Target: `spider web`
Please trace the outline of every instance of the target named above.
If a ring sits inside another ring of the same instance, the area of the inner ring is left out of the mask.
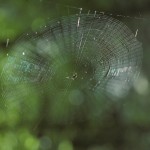
[[[124,97],[128,92],[139,73],[142,59],[142,44],[137,40],[136,35],[122,22],[112,17],[101,12],[99,13],[95,11],[94,13],[88,12],[84,14],[82,9],[77,9],[79,12],[72,15],[69,8],[69,15],[50,21],[36,32],[32,33],[26,33],[16,41],[10,49],[10,51],[7,55],[1,76],[3,82],[2,87],[3,91],[2,94],[6,104],[6,107],[14,107],[19,103],[24,104],[22,108],[29,107],[32,109],[32,105],[30,105],[30,101],[34,92],[38,95],[35,98],[37,102],[37,97],[44,99],[47,106],[50,110],[46,117],[51,118],[54,122],[67,120],[71,118],[79,118],[79,111],[86,115],[88,109],[91,115],[100,113],[101,98],[104,96],[114,99]]]

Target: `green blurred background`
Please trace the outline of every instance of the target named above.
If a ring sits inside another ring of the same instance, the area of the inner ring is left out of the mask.
[[[132,0],[128,1],[122,0],[61,0],[48,0],[0,0],[0,41],[1,61],[6,50],[7,41],[9,38],[9,44],[13,43],[22,33],[31,30],[35,31],[40,26],[47,22],[47,18],[51,19],[66,13],[68,8],[63,6],[67,5],[78,8],[82,7],[86,10],[97,10],[103,12],[117,14],[113,16],[120,20],[121,20],[131,28],[134,33],[138,28],[139,30],[137,38],[143,43],[143,59],[142,70],[139,78],[134,87],[126,98],[120,100],[112,101],[107,99],[103,99],[96,105],[90,106],[92,110],[84,109],[86,110],[77,109],[78,113],[74,115],[70,114],[70,110],[66,109],[70,106],[58,106],[58,110],[55,110],[55,100],[60,99],[59,91],[52,91],[58,94],[53,101],[51,109],[49,111],[50,105],[46,100],[47,99],[41,101],[36,90],[32,91],[28,88],[26,89],[28,93],[27,101],[26,101],[21,104],[10,105],[7,111],[3,109],[3,100],[1,97],[0,122],[0,150],[150,150],[150,85],[149,87],[150,74],[149,68],[150,60],[150,2],[145,0]],[[66,123],[64,116],[74,117],[74,119]],[[127,19],[123,17],[116,17],[121,14],[132,17]],[[76,13],[76,9],[71,8],[70,10]],[[137,19],[134,17],[142,17],[145,19]],[[1,62],[1,68],[5,65]],[[80,115],[82,111],[85,115]]]

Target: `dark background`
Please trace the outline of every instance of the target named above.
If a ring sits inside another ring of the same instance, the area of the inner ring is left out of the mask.
[[[145,0],[132,0],[128,1],[122,0],[69,0],[62,0],[56,1],[40,0],[0,0],[0,42],[1,60],[3,60],[3,56],[7,51],[6,47],[8,38],[10,46],[23,33],[29,31],[35,31],[39,26],[45,24],[47,21],[47,17],[51,19],[63,15],[67,14],[67,6],[69,7],[70,13],[78,13],[78,8],[82,7],[85,12],[89,10],[93,11],[97,10],[108,14],[112,13],[115,18],[120,20],[130,27],[133,32],[139,30],[137,38],[143,45],[143,59],[142,70],[139,78],[130,92],[128,96],[120,100],[113,101],[104,99],[100,102],[98,108],[100,110],[96,118],[88,112],[88,108],[85,112],[86,118],[82,118],[80,115],[80,111],[73,117],[77,118],[73,122],[65,124],[63,118],[55,118],[50,119],[48,113],[55,113],[55,111],[61,114],[67,109],[67,105],[59,109],[51,112],[45,111],[49,109],[48,105],[39,100],[37,90],[33,93],[29,92],[29,98],[22,107],[19,104],[11,106],[9,110],[5,111],[3,108],[3,100],[1,97],[0,122],[0,149],[3,150],[56,150],[54,149],[61,150],[149,150],[150,148],[150,85],[149,87],[150,73],[149,66],[150,62],[150,2]],[[1,61],[1,68],[3,68],[3,62]],[[122,16],[130,16],[130,18],[126,18]],[[60,91],[53,91],[58,94]],[[120,17],[116,16],[118,15],[123,15]],[[140,17],[144,19],[136,19]],[[95,109],[95,105],[93,105],[93,109]]]

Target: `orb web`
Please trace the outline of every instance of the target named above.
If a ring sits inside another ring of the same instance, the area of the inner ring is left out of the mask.
[[[3,96],[7,99],[14,97],[15,101],[24,101],[29,91],[24,86],[28,85],[32,86],[38,90],[38,94],[42,94],[46,92],[52,97],[53,101],[51,105],[57,105],[53,108],[61,108],[63,104],[68,106],[68,111],[73,113],[78,110],[77,106],[81,106],[78,108],[82,108],[82,104],[89,107],[93,102],[96,108],[98,103],[92,99],[97,96],[100,100],[102,94],[111,98],[120,98],[127,94],[134,80],[139,73],[142,59],[142,45],[136,38],[130,29],[124,24],[118,20],[106,15],[100,14],[99,15],[93,14],[80,14],[78,15],[72,15],[53,20],[36,32],[32,33],[27,33],[17,40],[10,49],[1,76],[4,82],[3,85]]]

